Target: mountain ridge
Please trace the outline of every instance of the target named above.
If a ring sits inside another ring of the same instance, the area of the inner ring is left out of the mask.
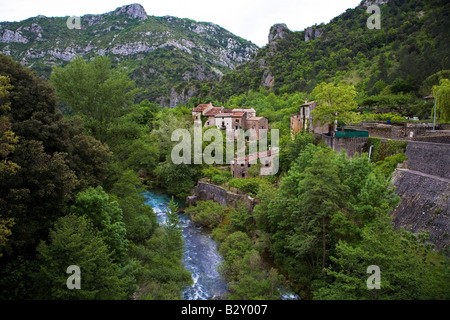
[[[214,23],[197,21],[169,16],[159,17],[147,15],[145,10],[139,3],[119,7],[112,11],[101,14],[87,14],[78,18],[78,28],[74,17],[47,17],[40,15],[17,22],[0,22],[0,52],[30,67],[46,78],[50,75],[52,66],[65,64],[77,55],[88,59],[96,55],[108,55],[112,60],[114,65],[124,66],[138,85],[149,88],[150,93],[141,97],[171,108],[178,103],[185,102],[201,88],[201,84],[194,81],[219,80],[224,73],[235,68],[256,53],[258,47],[249,41],[235,35]]]

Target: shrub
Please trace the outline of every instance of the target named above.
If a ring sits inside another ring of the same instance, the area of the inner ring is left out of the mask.
[[[191,215],[192,220],[197,223],[201,225],[205,226],[209,228],[214,228],[218,226],[221,222],[224,216],[225,212],[225,208],[221,205],[213,201],[199,201],[196,206],[190,207],[186,209],[186,213]]]

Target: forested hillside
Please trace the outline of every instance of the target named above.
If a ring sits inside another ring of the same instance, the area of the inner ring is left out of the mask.
[[[259,50],[255,58],[239,67],[234,71],[226,74],[220,82],[211,82],[209,95],[200,98],[215,100],[219,103],[227,101],[230,97],[246,93],[251,90],[257,92],[262,88],[279,95],[301,92],[308,94],[321,82],[345,82],[354,85],[358,91],[357,101],[360,106],[366,106],[370,111],[385,112],[397,112],[403,115],[424,118],[430,115],[430,109],[423,106],[423,97],[431,94],[431,86],[439,84],[439,79],[449,75],[450,63],[448,52],[450,51],[450,4],[443,0],[390,0],[380,5],[381,13],[381,29],[369,29],[366,24],[371,14],[366,12],[369,2],[364,1],[354,9],[349,9],[326,24],[316,25],[303,31],[294,32],[278,26],[271,31],[280,34],[278,38]]]
[[[88,14],[80,17],[78,22],[67,17],[52,17],[38,16],[18,22],[0,22],[0,52],[10,56],[16,61],[20,61],[48,79],[53,66],[63,66],[77,55],[88,59],[98,55],[109,56],[113,65],[125,68],[140,87],[147,89],[135,98],[139,100],[149,99],[169,108],[184,102],[202,90],[202,81],[211,80],[219,80],[221,76],[241,63],[249,60],[259,47],[233,34],[216,24],[178,18],[170,16],[159,17],[148,15],[143,7],[137,3],[117,8],[110,12],[96,15]],[[79,27],[75,28],[77,22]]]

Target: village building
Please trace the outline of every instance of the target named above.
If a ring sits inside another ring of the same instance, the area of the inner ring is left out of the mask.
[[[251,108],[249,109],[232,109],[234,113],[235,112],[245,112],[246,114],[246,119],[253,118],[251,117],[256,117],[256,113],[255,109]]]
[[[233,178],[246,178],[250,177],[249,173],[249,169],[253,166],[260,164],[262,168],[263,167],[271,167],[272,163],[273,157],[277,155],[279,152],[273,149],[262,152],[258,152],[250,154],[239,158],[235,158],[231,163],[230,168]]]
[[[215,116],[218,114],[220,114],[224,109],[224,107],[213,107],[203,114],[204,117],[207,117],[206,124],[205,122],[205,127],[212,127],[216,126]]]
[[[306,103],[300,106],[300,112],[295,114],[291,115],[291,131],[292,135],[299,132],[304,131],[319,134],[327,133],[331,131],[331,128],[329,124],[323,125],[316,124],[315,126],[313,123],[313,118],[312,111],[318,106],[317,102],[313,101],[309,102],[305,101]]]
[[[434,97],[433,95],[429,95],[425,97],[424,96],[424,101],[425,103],[432,102],[433,102],[435,98]]]
[[[256,134],[256,137],[251,137],[253,141],[254,139],[259,140],[261,137],[261,131],[259,130],[268,130],[269,128],[268,121],[266,118],[262,117],[256,117],[256,116],[250,118],[246,120],[246,130],[253,130],[250,132]]]
[[[194,122],[200,122],[202,121],[201,118],[207,112],[211,109],[213,108],[212,102],[208,104],[201,104],[197,106],[197,107],[193,109],[192,114]]]
[[[223,107],[215,107],[211,104],[201,104],[192,110],[192,114],[194,122],[201,123],[205,121],[204,127],[213,127],[215,126],[219,129],[232,133],[235,139],[238,139],[240,130],[246,131],[250,129],[256,130],[255,131],[256,136],[250,138],[259,140],[260,136],[259,130],[264,129],[269,130],[268,120],[263,117],[257,117],[255,109],[252,108],[248,109],[226,109]]]

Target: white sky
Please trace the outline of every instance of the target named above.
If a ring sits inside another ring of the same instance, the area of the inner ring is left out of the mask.
[[[251,41],[261,47],[267,44],[270,27],[276,23],[286,23],[289,29],[293,31],[300,31],[315,24],[326,23],[349,8],[355,8],[362,0],[221,0],[115,0],[104,1],[88,0],[73,0],[69,1],[57,0],[0,0],[0,21],[19,21],[42,14],[49,17],[80,16],[87,14],[98,14],[112,11],[121,6],[133,3],[140,3],[145,9],[148,15],[159,16],[168,15],[200,21],[212,22],[243,38]]]

